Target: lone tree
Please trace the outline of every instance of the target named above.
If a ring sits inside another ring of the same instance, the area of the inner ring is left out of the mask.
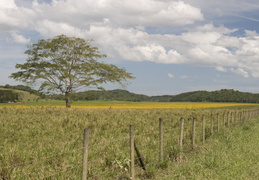
[[[91,40],[87,40],[80,38],[72,37],[68,37],[64,35],[60,35],[53,38],[45,40],[43,39],[39,40],[38,43],[30,45],[24,53],[28,55],[27,62],[23,64],[16,64],[15,68],[20,69],[17,73],[12,73],[10,77],[29,84],[34,84],[37,82],[41,82],[40,90],[50,93],[53,92],[61,92],[65,97],[66,107],[71,107],[70,98],[70,94],[77,91],[79,88],[86,87],[92,87],[102,89],[101,84],[109,82],[124,85],[127,80],[135,78],[123,68],[121,69],[114,65],[102,63],[97,61],[100,58],[106,57],[106,55],[100,53],[97,47],[94,47],[90,45]]]

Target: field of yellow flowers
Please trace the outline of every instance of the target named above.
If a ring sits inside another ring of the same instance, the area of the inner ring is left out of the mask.
[[[148,102],[144,103],[132,103],[118,104],[94,105],[75,105],[72,107],[77,108],[105,108],[124,109],[192,109],[211,108],[230,107],[235,106],[239,106],[250,105],[252,104],[247,104],[227,103],[183,103],[161,103]]]
[[[72,103],[72,108],[93,109],[147,109],[194,109],[213,108],[232,107],[243,106],[241,107],[248,106],[256,106],[256,104],[240,103],[212,103],[180,102],[134,102],[112,101],[78,101],[80,102],[76,102]],[[63,101],[42,101],[40,102],[35,102],[23,104],[19,103],[7,104],[2,104],[1,103],[0,108],[7,107],[23,108],[38,107],[56,107],[60,108],[65,107],[65,105]]]

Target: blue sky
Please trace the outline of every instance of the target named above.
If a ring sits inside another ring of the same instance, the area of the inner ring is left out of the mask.
[[[233,89],[245,92],[259,93],[259,0],[219,0],[215,1],[207,0],[119,0],[9,0],[0,0],[0,85],[11,84],[22,84],[7,77],[15,70],[15,63],[26,63],[26,57],[24,53],[28,44],[35,43],[40,39],[51,38],[57,35],[64,34],[94,40],[94,44],[103,52],[109,57],[101,60],[107,63],[111,63],[124,68],[135,76],[136,80],[131,80],[127,88],[131,92],[149,95],[172,95],[190,91],[205,90]],[[109,84],[104,86],[108,89],[122,88],[116,85]]]

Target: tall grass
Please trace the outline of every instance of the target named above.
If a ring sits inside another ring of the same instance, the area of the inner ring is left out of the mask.
[[[158,179],[164,180],[181,179],[208,179],[219,180],[223,179],[244,180],[252,180],[259,179],[259,173],[258,169],[259,165],[259,145],[258,141],[259,137],[259,118],[257,118],[252,121],[237,125],[231,128],[226,128],[218,134],[211,138],[207,140],[207,143],[195,150],[187,154],[184,161],[179,164],[173,164],[163,172],[163,176]]]
[[[83,130],[86,126],[90,128],[89,160],[89,179],[129,179],[129,124],[135,125],[136,143],[143,157],[147,171],[143,171],[136,163],[136,174],[139,179],[159,179],[165,175],[164,171],[175,164],[179,151],[178,143],[179,125],[179,121],[180,117],[184,116],[186,120],[186,126],[184,145],[184,152],[190,152],[190,147],[191,119],[195,116],[198,120],[197,126],[201,127],[201,117],[204,113],[206,116],[207,138],[209,135],[209,121],[211,110],[165,109],[69,109],[49,107],[40,107],[24,109],[18,108],[0,108],[0,179],[80,179],[81,171]],[[158,119],[163,117],[164,123],[164,132],[165,162],[159,162],[159,142]],[[220,113],[221,123],[225,110],[218,109],[213,111],[213,114]],[[201,129],[197,128],[197,143],[201,143]]]

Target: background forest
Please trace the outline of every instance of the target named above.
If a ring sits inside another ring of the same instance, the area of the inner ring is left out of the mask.
[[[117,89],[115,90],[109,90],[105,91],[99,90],[92,90],[81,92],[71,94],[71,99],[74,101],[102,100],[130,101],[140,102],[141,101],[166,102],[227,102],[250,103],[259,103],[259,94],[255,94],[246,92],[241,92],[236,90],[230,89],[223,89],[215,91],[196,91],[183,93],[176,95],[149,96],[141,94],[132,93],[126,90]],[[42,99],[47,99],[64,100],[64,96],[60,94],[56,94],[48,95],[42,93],[27,86],[21,85],[12,86],[10,85],[6,85],[4,86],[0,86],[0,103],[5,103],[17,99],[20,101],[25,101],[23,93],[21,91],[29,93],[37,96]]]

